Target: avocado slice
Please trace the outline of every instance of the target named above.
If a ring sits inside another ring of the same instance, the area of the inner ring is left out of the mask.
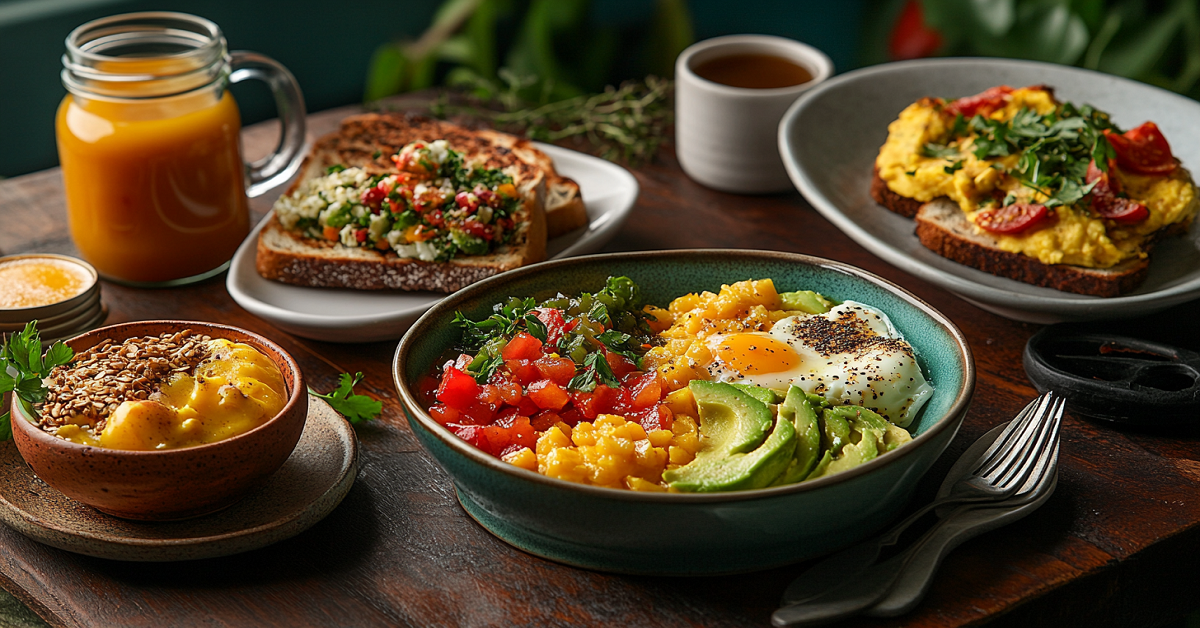
[[[765,387],[749,384],[731,383],[730,385],[764,403],[769,405],[778,404],[782,401],[782,397],[775,391]]]
[[[821,421],[821,446],[822,450],[830,452],[832,456],[836,457],[840,455],[843,448],[850,440],[851,428],[844,416],[826,409],[822,412]]]
[[[848,443],[843,447],[841,456],[834,459],[825,467],[819,475],[815,472],[809,479],[831,475],[850,469],[869,461],[878,456],[877,439],[879,434],[873,429],[868,429],[868,433],[862,434],[862,439],[857,443]]]
[[[787,310],[797,310],[806,312],[812,314],[822,314],[828,311],[835,303],[814,291],[794,291],[780,294],[782,309]]]
[[[896,426],[880,415],[867,408],[856,406],[839,406],[827,410],[845,418],[855,432],[865,433],[869,428],[876,437],[878,450],[885,453],[894,449],[899,446],[912,440],[911,435],[904,429]]]
[[[697,460],[713,457],[719,458],[736,453],[743,453],[753,450],[762,443],[774,420],[773,414],[767,405],[731,384],[693,380],[689,386],[697,405],[700,422],[700,432],[705,437],[697,456]]]
[[[831,475],[858,466],[911,440],[911,435],[906,431],[892,424],[883,417],[869,409],[857,406],[838,406],[825,409],[822,414],[827,431],[839,432],[841,425],[845,425],[851,430],[844,441],[840,452],[835,452],[826,465],[824,459],[807,479]]]
[[[803,390],[795,386],[791,386],[785,399],[779,407],[779,417],[793,421],[796,433],[796,445],[792,460],[781,475],[775,480],[774,485],[790,484],[803,480],[811,473],[821,457],[821,432],[815,410]]]
[[[783,472],[792,459],[796,443],[796,435],[793,423],[781,416],[776,416],[771,433],[760,447],[748,453],[732,453],[725,456],[699,458],[688,464],[664,473],[663,477],[671,487],[683,492],[710,492],[753,489],[768,486]]]
[[[828,468],[832,461],[832,454],[826,450],[811,473],[805,477],[805,480],[813,479],[825,475]]]

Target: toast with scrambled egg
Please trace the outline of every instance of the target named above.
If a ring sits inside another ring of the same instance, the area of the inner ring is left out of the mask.
[[[917,234],[923,245],[952,260],[1004,277],[1054,289],[1099,296],[1114,296],[1134,290],[1146,276],[1150,251],[1161,238],[1186,232],[1200,208],[1191,174],[1175,160],[1165,139],[1151,121],[1124,133],[1103,111],[1057,101],[1051,89],[1040,85],[1017,89],[1000,86],[977,95],[950,101],[927,97],[907,107],[889,127],[889,135],[876,160],[870,195],[885,208],[917,220]]]
[[[555,173],[552,162],[527,141],[492,131],[475,131],[429,118],[370,114],[345,119],[339,131],[318,141],[303,164],[301,176],[276,203],[273,216],[258,238],[256,267],[265,278],[305,286],[362,289],[395,289],[451,292],[500,272],[545,259],[547,233],[546,205],[551,184],[557,191],[555,211],[572,217],[558,219],[558,228],[569,230],[588,220],[575,184]]]

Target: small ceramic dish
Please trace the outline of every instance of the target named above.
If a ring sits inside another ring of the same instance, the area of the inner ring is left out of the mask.
[[[40,329],[43,348],[56,341],[62,341],[101,326],[108,317],[109,311],[106,304],[98,303],[94,310],[89,310],[90,316],[81,322],[73,321],[71,325],[63,325],[47,328],[44,332]]]
[[[708,187],[727,192],[751,194],[779,192],[792,188],[778,150],[776,138],[778,123],[787,109],[801,94],[830,77],[834,70],[833,62],[820,50],[798,41],[770,35],[731,35],[701,41],[685,49],[676,60],[676,146],[680,165],[690,178]],[[747,54],[767,55],[785,59],[803,68],[812,78],[806,82],[777,88],[755,88],[735,87],[706,79],[696,74],[696,68],[708,61],[730,56]]]
[[[44,322],[40,320],[37,321],[37,329],[43,338],[73,336],[82,333],[84,325],[95,319],[104,308],[103,304],[99,300],[89,303],[83,310],[73,311],[69,317],[55,321]],[[23,324],[20,329],[4,330],[7,331],[19,331],[24,328]]]
[[[134,451],[90,447],[53,436],[38,427],[32,408],[15,398],[11,402],[13,437],[22,457],[38,477],[67,496],[113,516],[137,520],[179,520],[214,512],[234,503],[281,466],[290,455],[303,431],[308,403],[305,384],[298,365],[280,346],[260,336],[238,328],[209,323],[181,321],[149,321],[114,325],[91,331],[66,341],[77,353],[108,339],[119,342],[131,337],[152,336],[184,329],[251,345],[270,359],[283,372],[289,399],[279,414],[258,427],[229,439],[194,447],[151,451]]]
[[[490,532],[520,549],[555,561],[595,569],[625,573],[695,575],[740,572],[791,563],[838,549],[869,536],[897,515],[909,498],[917,482],[949,444],[963,420],[974,386],[974,368],[965,337],[946,317],[900,287],[865,271],[837,262],[796,254],[735,250],[686,250],[611,254],[553,261],[519,269],[474,285],[441,301],[415,323],[398,346],[393,366],[394,379],[414,434],[450,475],[463,508]],[[612,275],[627,275],[639,284],[644,303],[665,306],[675,297],[753,278],[772,278],[778,290],[810,289],[840,300],[852,299],[881,309],[911,344],[936,391],[911,426],[913,442],[846,472],[782,487],[723,493],[689,494],[635,492],[568,483],[513,466],[476,449],[433,420],[419,402],[417,382],[459,338],[459,331],[451,322],[457,311],[477,320],[491,313],[493,304],[515,296],[551,297],[555,294],[593,291]]]
[[[53,254],[29,254],[0,257],[0,271],[7,265],[25,264],[42,262],[52,267],[56,267],[77,276],[81,284],[78,292],[63,300],[42,305],[14,308],[0,308],[0,324],[6,332],[15,327],[17,331],[30,321],[35,320],[43,321],[49,319],[65,320],[65,316],[72,312],[77,316],[89,307],[100,302],[100,287],[98,274],[92,266],[82,260],[68,256]]]
[[[85,316],[89,318],[101,309],[101,303],[98,299],[85,301],[67,311],[57,315],[36,319],[39,331],[60,326],[60,324],[68,323]],[[22,331],[28,321],[21,321],[14,323],[0,323],[0,333],[9,333]]]

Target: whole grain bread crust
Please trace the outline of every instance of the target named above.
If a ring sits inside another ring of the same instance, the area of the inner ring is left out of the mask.
[[[953,261],[999,276],[1053,289],[1081,294],[1105,297],[1117,296],[1135,290],[1145,280],[1149,267],[1149,258],[1131,259],[1107,270],[1062,264],[1046,264],[1031,256],[999,249],[994,239],[984,234],[974,233],[973,227],[959,207],[949,199],[939,199],[921,206],[916,216],[916,235],[925,247]]]
[[[341,247],[329,241],[305,237],[286,230],[273,215],[260,232],[256,252],[256,268],[262,277],[295,285],[368,290],[394,289],[451,292],[504,271],[546,259],[546,216],[543,206],[546,196],[546,173],[539,162],[522,151],[538,151],[525,140],[492,132],[482,133],[425,117],[367,114],[346,119],[339,131],[317,140],[302,165],[301,174],[284,194],[292,194],[303,180],[323,175],[327,167],[336,164],[363,168],[376,174],[395,171],[389,157],[411,141],[445,139],[472,162],[487,168],[501,169],[512,177],[524,201],[513,217],[519,226],[508,244],[487,255],[463,256],[444,262],[427,262],[373,249]]]
[[[873,169],[873,175],[870,187],[870,196],[880,205],[893,212],[909,218],[915,217],[922,204],[920,201],[902,196],[890,189],[887,184],[880,176],[877,164]]]
[[[335,248],[332,243],[300,237],[285,230],[273,216],[260,234],[257,246],[256,268],[263,277],[295,285],[370,290],[398,289],[403,290],[424,290],[449,293],[496,274],[523,265],[526,261],[514,256],[490,256],[490,260],[474,260],[470,264],[457,259],[447,262],[426,262],[414,259],[397,257],[394,253],[362,250],[360,255],[348,255],[348,251]]]

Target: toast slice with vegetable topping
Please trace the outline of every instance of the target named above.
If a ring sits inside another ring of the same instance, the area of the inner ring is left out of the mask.
[[[1134,290],[1147,276],[1149,265],[1149,258],[1133,258],[1112,267],[1103,269],[1061,264],[1044,264],[1034,257],[1002,250],[996,238],[975,229],[957,204],[943,197],[922,205],[916,214],[916,234],[922,245],[940,255],[954,261],[994,275],[1048,288],[1081,294],[1106,297],[1116,296]]]
[[[276,203],[273,217],[259,234],[256,267],[263,277],[297,285],[375,290],[386,289],[453,291],[498,273],[546,258],[546,171],[536,160],[521,155],[535,149],[519,139],[472,131],[436,120],[371,114],[347,119],[338,132],[318,140],[306,160],[299,178]]]
[[[385,171],[393,167],[390,157],[407,144],[420,140],[445,139],[459,150],[475,154],[491,154],[500,161],[508,161],[510,157],[541,171],[547,193],[542,202],[547,221],[547,238],[555,238],[587,225],[589,221],[578,184],[557,172],[553,160],[527,140],[489,129],[472,129],[421,116],[383,113],[356,115],[344,120],[331,148],[342,154],[353,163],[364,164],[370,171]]]
[[[1108,114],[1090,105],[1057,101],[1051,88],[1038,85],[1021,88],[999,86],[959,99],[922,98],[903,110],[888,128],[888,136],[875,161],[870,188],[871,197],[892,212],[917,218],[919,238],[927,247],[951,259],[1000,276],[1054,289],[1099,296],[1114,296],[1133,290],[1147,274],[1147,260],[1155,243],[1164,237],[1186,232],[1200,210],[1200,196],[1189,172],[1174,157],[1165,137],[1153,121],[1123,131]]]

